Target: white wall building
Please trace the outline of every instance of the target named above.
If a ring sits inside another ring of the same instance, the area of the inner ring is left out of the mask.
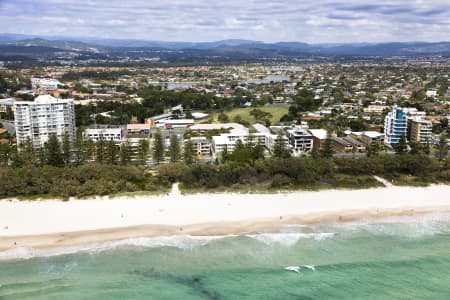
[[[102,139],[102,140],[107,141],[114,140],[117,144],[121,143],[122,139],[124,135],[124,130],[123,128],[119,126],[114,126],[116,127],[111,127],[91,128],[87,128],[83,133],[83,139],[87,140],[89,139],[93,141],[93,142],[97,142]]]
[[[191,137],[190,140],[193,146],[193,151],[194,151],[196,155],[209,155],[211,150],[211,142],[205,137]]]
[[[313,135],[305,128],[299,127],[301,126],[296,126],[296,127],[287,131],[286,135],[289,143],[293,147],[294,156],[305,154],[311,152],[313,148]]]
[[[255,133],[251,134],[247,133],[243,133],[239,134],[222,134],[219,136],[212,136],[211,149],[213,156],[223,152],[225,147],[229,153],[234,151],[237,141],[240,140],[245,144],[250,143],[257,144],[265,147],[268,151],[272,151],[272,148],[278,136],[273,134],[267,133]],[[288,142],[286,137],[284,137],[286,146],[288,149]]]
[[[50,135],[55,134],[61,142],[64,134],[67,133],[71,141],[75,141],[75,116],[73,99],[63,99],[55,98],[49,95],[43,95],[38,97],[33,101],[16,101],[14,104],[14,111],[17,140],[18,145],[25,143],[28,137],[32,141],[34,148],[40,148],[47,142]]]
[[[59,85],[61,84],[59,80],[50,78],[31,78],[32,87],[33,89],[52,90],[57,90]]]

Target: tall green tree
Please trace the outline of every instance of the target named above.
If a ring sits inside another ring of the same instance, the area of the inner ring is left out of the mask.
[[[149,141],[146,139],[141,139],[139,142],[137,151],[138,153],[138,157],[141,162],[141,163],[145,163],[145,160],[146,162],[149,151]],[[161,140],[162,142],[162,137]]]
[[[375,157],[379,155],[380,147],[378,143],[371,143],[367,148],[367,156],[370,157]]]
[[[90,139],[89,139],[85,141],[80,145],[82,150],[84,148],[86,160],[88,161],[92,161],[96,160],[96,146],[94,142]]]
[[[73,150],[74,162],[76,166],[78,166],[84,164],[86,160],[86,150],[84,146],[83,137],[83,130],[82,128],[78,128],[76,132],[75,143],[74,141]]]
[[[193,153],[194,151],[193,147],[194,149],[193,143],[189,140],[188,140],[184,143],[183,152],[183,159],[184,163],[188,164],[188,165],[193,163],[194,161]]]
[[[291,155],[290,151],[287,148],[287,143],[283,133],[280,131],[278,134],[272,149],[272,155],[273,157],[282,158],[289,158]]]
[[[69,166],[71,164],[72,152],[72,143],[71,143],[69,134],[67,132],[65,133],[64,134],[62,140],[62,148],[63,158],[65,165],[65,166]]]
[[[400,138],[398,143],[394,145],[394,149],[396,153],[396,154],[401,155],[406,154],[408,151],[408,147],[405,134],[404,136],[403,134]]]
[[[328,134],[325,140],[322,148],[320,151],[320,155],[322,158],[326,158],[328,159],[332,158],[334,153],[335,153],[334,147],[334,143],[332,137]]]
[[[30,137],[27,137],[25,142],[17,147],[12,149],[13,151],[11,152],[12,166],[15,167],[21,167],[28,166],[33,167],[38,165],[38,157],[36,151],[35,151]],[[41,163],[44,164],[46,159],[42,158]]]
[[[118,149],[117,144],[116,146],[114,139],[113,141],[112,139],[107,142],[106,151],[106,156],[105,158],[108,164],[115,164],[117,163],[118,151],[119,153]]]
[[[223,163],[229,160],[230,156],[230,153],[229,153],[227,145],[225,143],[225,145],[221,154],[221,159],[222,163]]]
[[[157,163],[161,162],[163,160],[164,156],[164,143],[163,138],[160,132],[158,131],[154,133],[153,140],[153,147],[152,152],[153,160]]]
[[[95,151],[96,161],[101,164],[104,163],[106,155],[106,143],[102,136],[96,143],[95,146]]]
[[[0,143],[0,166],[7,166],[9,163],[10,158],[12,151],[12,150],[11,146],[7,143]]]
[[[169,151],[169,155],[171,163],[172,162],[176,162],[180,160],[181,155],[180,144],[176,135],[172,135],[170,138]]]
[[[52,166],[59,167],[63,166],[64,164],[63,154],[61,150],[61,146],[56,134],[50,134],[50,135],[47,142],[44,147],[44,152],[45,164]]]
[[[411,142],[409,143],[410,149],[409,153],[412,154],[417,154],[422,153],[423,149],[423,147],[421,143],[417,142]]]
[[[445,160],[447,158],[448,154],[448,144],[446,135],[444,133],[440,135],[440,137],[439,142],[437,146],[438,146],[437,152],[436,153],[436,157],[441,161]]]
[[[120,161],[122,165],[127,165],[130,163],[131,159],[132,152],[130,144],[128,140],[121,144],[120,149]]]

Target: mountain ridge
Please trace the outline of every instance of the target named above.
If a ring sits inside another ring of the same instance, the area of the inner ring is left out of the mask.
[[[282,57],[315,56],[372,56],[379,57],[437,55],[450,56],[450,42],[401,42],[375,43],[330,43],[312,44],[301,42],[280,42],[270,43],[241,39],[228,39],[209,42],[180,42],[150,41],[134,39],[70,38],[54,36],[50,37],[16,34],[0,34],[0,51],[11,54],[23,54],[32,51],[29,47],[45,48],[47,52],[66,51],[92,53],[102,53],[106,54],[115,53],[130,54],[134,52],[142,52],[160,51],[168,53],[175,51],[181,52],[185,51],[196,56],[202,56],[206,57],[217,55],[225,57],[234,56],[247,57],[251,59]]]

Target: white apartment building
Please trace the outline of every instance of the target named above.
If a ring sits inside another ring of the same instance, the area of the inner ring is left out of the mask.
[[[83,133],[83,139],[88,140],[92,140],[93,142],[97,142],[100,140],[108,141],[112,140],[118,144],[122,143],[122,139],[124,136],[124,128],[120,126],[101,126],[103,127],[91,128],[87,128]]]
[[[59,85],[61,84],[59,80],[50,78],[31,78],[32,87],[33,89],[52,90],[57,90]]]
[[[312,151],[313,147],[313,136],[307,129],[300,126],[297,126],[292,129],[286,131],[288,132],[286,133],[289,144],[293,147],[294,156],[308,153]]]
[[[196,155],[209,155],[211,150],[211,142],[205,137],[191,137],[190,140],[193,146],[193,151],[194,151]]]
[[[264,146],[267,150],[272,151],[272,148],[278,136],[273,134],[267,133],[255,133],[251,134],[247,133],[241,133],[239,134],[222,134],[219,136],[213,136],[211,144],[211,151],[214,156],[218,154],[223,152],[226,147],[228,152],[233,152],[235,148],[237,140],[241,140],[244,144],[251,143]],[[284,136],[286,148],[289,148],[288,142],[286,137]]]
[[[67,133],[71,141],[75,141],[75,116],[73,99],[63,99],[55,98],[49,95],[43,95],[38,97],[33,101],[15,101],[14,106],[14,110],[16,133],[18,145],[24,144],[29,137],[31,140],[35,149],[40,148],[47,142],[50,135],[55,134],[61,142],[64,134]]]

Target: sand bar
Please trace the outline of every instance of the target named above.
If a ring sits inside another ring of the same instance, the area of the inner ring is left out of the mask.
[[[174,190],[170,195],[156,196],[141,196],[133,198],[95,198],[86,200],[54,201],[28,201],[6,200],[0,201],[0,251],[21,246],[38,248],[57,247],[148,236],[181,235],[213,235],[236,234],[247,232],[266,232],[274,230],[282,224],[297,224],[352,220],[369,217],[379,217],[441,212],[450,212],[450,185],[435,185],[426,188],[398,187],[379,188],[363,190],[326,190],[318,192],[299,192],[272,194],[203,194],[181,195]]]

